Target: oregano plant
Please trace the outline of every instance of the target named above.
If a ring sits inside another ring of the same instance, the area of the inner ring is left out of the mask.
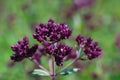
[[[101,49],[98,45],[98,42],[93,41],[93,40],[91,37],[87,38],[83,36],[79,35],[77,35],[75,41],[77,46],[75,47],[68,46],[67,44],[62,43],[62,40],[66,40],[67,39],[71,36],[72,32],[72,31],[68,26],[67,24],[63,23],[57,24],[59,23],[55,23],[53,19],[49,19],[48,22],[49,23],[40,23],[35,29],[35,33],[33,34],[33,38],[37,40],[37,41],[41,43],[41,45],[39,44],[34,44],[31,48],[29,45],[29,41],[28,37],[24,37],[21,41],[20,39],[17,44],[12,46],[11,45],[11,49],[15,52],[11,57],[11,61],[12,60],[15,62],[19,62],[26,58],[30,60],[34,63],[40,68],[33,71],[33,74],[41,76],[50,76],[50,78],[51,80],[55,80],[58,75],[66,75],[79,71],[79,69],[77,68],[70,69],[69,67],[75,63],[76,61],[81,60],[91,60],[95,58],[96,58],[102,54],[102,50]],[[48,65],[50,69],[48,70],[43,66],[39,62],[39,61],[42,56],[44,56],[48,58],[49,59],[48,64]],[[56,71],[55,66],[61,67],[66,60],[67,62],[67,59],[71,59],[72,57],[72,61],[64,67],[59,71]]]

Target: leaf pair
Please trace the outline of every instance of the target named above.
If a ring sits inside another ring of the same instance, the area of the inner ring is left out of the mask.
[[[66,69],[58,74],[62,75],[68,75],[78,71],[80,70],[78,68],[74,68],[72,69]],[[33,74],[43,76],[49,76],[51,75],[47,72],[41,69],[35,69],[33,72]]]
[[[49,76],[51,75],[47,72],[41,69],[35,69],[33,72],[33,74],[43,76]]]

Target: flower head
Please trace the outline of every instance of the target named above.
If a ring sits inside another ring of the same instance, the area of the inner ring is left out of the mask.
[[[39,27],[36,28],[35,34],[34,32],[33,37],[39,41],[40,42],[49,41],[53,42],[57,42],[63,39],[65,39],[69,38],[70,34],[71,36],[72,30],[68,28],[68,26],[64,23],[57,24],[53,21],[55,20],[49,19],[48,23],[47,24],[43,23],[39,23],[41,24],[37,26]]]
[[[59,44],[55,46],[58,47],[54,50],[54,54],[53,54],[55,58],[56,64],[59,66],[64,65],[62,64],[64,57],[65,57],[70,54],[72,53],[73,49],[73,48],[68,46],[64,44]]]
[[[45,50],[46,52],[47,53],[54,56],[55,57],[55,61],[58,66],[61,66],[64,58],[65,57],[72,53],[73,52],[73,48],[68,46],[64,44],[54,44],[56,45],[51,45],[47,46]]]
[[[98,47],[98,43],[93,41],[92,38],[86,38],[82,36],[78,35],[76,39],[76,40],[78,44],[79,45],[83,45],[83,49],[86,56],[87,56],[89,60],[93,59],[99,56],[100,54],[101,56],[102,51],[101,53],[101,48]]]
[[[84,44],[88,41],[83,37],[85,36],[81,36],[79,34],[76,38],[77,43],[80,47],[80,45],[86,45]]]
[[[25,58],[32,57],[32,56],[36,51],[38,47],[38,45],[36,44],[30,48],[29,47],[29,41],[27,37],[24,37],[23,40],[19,40],[18,43],[18,44],[12,46],[11,49],[16,53],[12,55],[11,58],[12,60],[16,61],[20,61],[24,59]]]

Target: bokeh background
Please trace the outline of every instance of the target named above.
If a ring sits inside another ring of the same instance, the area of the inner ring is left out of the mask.
[[[81,68],[81,70],[75,74],[71,74],[67,76],[60,76],[56,79],[59,80],[120,80],[120,0],[0,0],[0,80],[49,80],[49,78],[47,77],[40,77],[32,75],[31,71],[32,71],[34,67],[32,66],[35,65],[28,60],[25,60],[19,63],[15,63],[15,65],[10,59],[10,57],[13,53],[10,48],[11,45],[16,44],[17,40],[23,38],[24,36],[28,36],[31,44],[35,43],[37,41],[32,38],[32,34],[36,25],[41,22],[47,22],[49,18],[53,18],[56,22],[63,22],[68,23],[69,27],[73,29],[73,35],[72,33],[73,39],[74,39],[77,34],[81,34],[87,36],[92,36],[93,39],[99,42],[100,47],[103,49],[103,55],[98,58],[93,60],[94,61],[86,61],[77,63],[73,66]],[[74,46],[73,40],[69,40],[71,41],[66,41],[66,43],[71,45]],[[44,67],[48,65],[43,63]]]

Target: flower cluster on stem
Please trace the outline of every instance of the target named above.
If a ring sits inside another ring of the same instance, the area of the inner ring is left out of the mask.
[[[83,36],[79,35],[76,37],[76,41],[78,45],[78,49],[77,50],[72,47],[65,44],[61,43],[61,40],[66,39],[67,39],[71,36],[72,32],[72,31],[65,23],[61,23],[59,24],[55,23],[53,19],[49,19],[47,24],[45,23],[41,23],[36,27],[35,32],[32,37],[41,43],[41,45],[36,44],[31,47],[29,47],[29,41],[27,37],[25,37],[21,40],[19,40],[17,44],[11,47],[14,52],[16,52],[10,58],[16,62],[22,61],[23,59],[27,58],[29,59],[37,65],[38,65],[38,67],[46,72],[51,76],[51,80],[55,80],[55,78],[58,74],[66,69],[73,64],[78,60],[80,60],[81,56],[81,52],[83,51],[85,56],[87,56],[88,60],[92,60],[92,59],[96,58],[101,55],[101,48],[98,47],[98,43],[93,41],[92,38],[86,38]],[[50,71],[49,71],[42,66],[39,62],[40,59],[43,55],[49,58],[49,63]],[[55,64],[54,64],[55,62],[58,67],[63,65],[63,63],[65,60],[65,58],[71,59],[72,57],[73,61],[67,65],[62,69],[60,71],[56,72],[55,68]]]

